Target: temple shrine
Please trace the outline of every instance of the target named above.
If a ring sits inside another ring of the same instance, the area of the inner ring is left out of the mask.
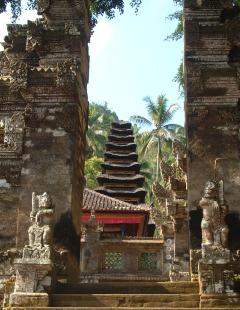
[[[97,221],[104,224],[104,230],[101,235],[102,238],[120,238],[134,236],[140,237],[147,235],[147,227],[149,219],[150,207],[149,205],[145,204],[134,205],[121,200],[104,195],[85,188],[83,196],[83,205],[81,219],[81,223],[86,223],[90,220],[91,212],[94,211]]]
[[[83,204],[81,222],[86,223],[90,218],[90,212],[95,211],[97,221],[104,224],[104,230],[101,236],[107,238],[114,238],[134,236],[140,237],[147,235],[147,228],[149,217],[150,206],[144,203],[146,192],[144,188],[144,177],[140,173],[140,163],[138,163],[138,156],[134,139],[132,124],[128,122],[121,121],[119,122],[113,122],[106,146],[106,151],[104,154],[104,163],[101,164],[102,168],[102,174],[97,177],[99,185],[94,191],[87,189],[84,190],[83,199]]]

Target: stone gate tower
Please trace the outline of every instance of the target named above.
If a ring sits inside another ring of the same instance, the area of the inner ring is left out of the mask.
[[[188,140],[188,204],[191,210],[196,210],[206,181],[215,179],[224,181],[226,199],[230,208],[230,213],[240,213],[240,150],[239,146],[240,142],[239,136],[240,130],[240,17],[239,8],[235,6],[231,0],[184,0],[185,18],[185,71],[186,93],[186,124]],[[199,231],[195,230],[192,235],[193,246],[200,246],[201,241]],[[234,241],[239,248],[240,239]],[[234,240],[234,236],[231,237],[231,226],[230,228],[230,239]],[[191,225],[196,227],[196,222]]]
[[[8,35],[5,39],[4,50],[0,55],[0,150],[0,245],[1,249],[12,247],[22,247],[26,241],[27,226],[29,227],[29,214],[31,210],[31,192],[41,193],[47,191],[53,197],[56,215],[56,224],[67,212],[71,211],[76,231],[78,231],[84,179],[83,173],[85,140],[88,107],[87,90],[89,61],[88,46],[90,35],[89,7],[88,0],[38,0],[38,12],[43,17],[26,25],[8,25]]]

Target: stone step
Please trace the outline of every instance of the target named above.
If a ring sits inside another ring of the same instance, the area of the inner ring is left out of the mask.
[[[65,294],[94,294],[156,294],[177,294],[180,292],[183,294],[199,294],[199,286],[198,282],[181,281],[183,282],[112,282],[96,283],[86,284],[88,283],[78,284],[70,283],[66,284],[58,283],[56,289],[56,293]]]
[[[64,310],[62,309],[67,310],[137,310],[140,308],[138,307],[63,307],[65,308],[59,307],[43,307],[39,308],[35,307],[36,308],[30,307],[12,307],[11,310]],[[149,307],[144,307],[145,310],[173,310],[173,308],[161,307],[153,307],[155,308]],[[225,308],[204,308],[204,310],[213,310],[211,309],[218,310],[240,310],[240,308],[227,308],[223,307]],[[199,307],[194,307],[196,308],[176,308],[179,310],[199,310]]]
[[[51,306],[60,307],[114,307],[112,308],[123,307],[144,308],[149,307],[155,308],[159,307],[174,308],[174,309],[181,308],[194,308],[199,307],[199,299],[200,299],[198,294],[52,294],[50,300]]]

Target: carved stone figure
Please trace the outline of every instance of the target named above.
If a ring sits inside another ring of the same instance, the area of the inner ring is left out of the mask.
[[[203,210],[203,217],[201,225],[202,231],[202,245],[210,245],[219,246],[225,248],[227,247],[228,228],[225,222],[225,217],[227,213],[228,209],[225,203],[223,195],[223,184],[221,180],[218,184],[212,181],[208,181],[205,186],[204,195],[200,202],[200,206]]]
[[[10,65],[10,90],[13,92],[17,92],[21,90],[22,89],[26,89],[27,87],[28,70],[27,65],[25,62],[19,61],[12,61]]]
[[[54,213],[52,204],[50,196],[46,192],[41,195],[36,195],[34,191],[32,194],[32,210],[30,216],[32,223],[28,231],[29,239],[29,244],[24,247],[23,254],[23,258],[43,258],[50,259],[51,255],[52,231],[52,222]]]

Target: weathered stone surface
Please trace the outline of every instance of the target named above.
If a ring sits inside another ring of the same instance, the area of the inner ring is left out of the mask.
[[[80,233],[79,216],[82,203],[82,197],[84,178],[83,174],[85,139],[85,134],[87,127],[87,113],[88,109],[87,90],[89,60],[88,53],[88,43],[90,36],[88,7],[88,0],[75,1],[59,0],[51,1],[39,1],[39,13],[43,14],[43,19],[23,25],[8,25],[8,33],[4,45],[4,51],[0,53],[0,119],[5,124],[0,134],[0,214],[1,218],[0,231],[0,244],[2,249],[13,247],[21,248],[26,243],[27,235],[25,227],[30,225],[30,221],[28,215],[30,211],[31,191],[43,192],[47,189],[55,204],[55,226],[66,214],[71,213],[76,233]],[[55,240],[60,244],[59,235],[54,235]],[[63,245],[68,246],[69,242]]]
[[[10,301],[11,307],[47,307],[49,304],[49,297],[47,293],[23,293],[17,292],[19,293],[15,293],[11,294]]]
[[[237,50],[239,43],[239,13],[233,6],[233,1],[185,1],[184,5],[185,17],[185,57],[186,101],[185,105],[186,109],[188,145],[188,205],[191,211],[197,209],[202,189],[207,180],[223,179],[225,187],[225,196],[229,206],[229,212],[239,214],[240,187],[239,150],[239,132],[240,128],[239,115],[239,100],[240,96],[238,72],[240,63]],[[202,241],[196,242],[197,237],[197,231],[192,231],[192,246],[194,247]],[[196,225],[200,225],[201,217]],[[237,244],[240,245],[240,239]]]

